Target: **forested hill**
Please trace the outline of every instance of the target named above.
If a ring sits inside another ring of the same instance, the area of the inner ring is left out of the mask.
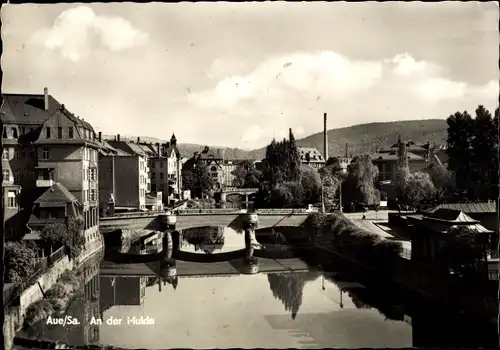
[[[329,148],[329,156],[336,156],[344,155],[346,141],[349,145],[349,149],[354,154],[359,154],[371,152],[377,147],[384,147],[393,145],[397,140],[399,134],[406,140],[412,140],[419,144],[423,144],[428,141],[432,143],[442,144],[446,143],[447,133],[447,124],[445,119],[430,119],[424,120],[389,122],[382,122],[363,124],[342,128],[328,130]],[[212,146],[212,148],[223,148],[225,151],[225,159],[262,159],[265,155],[265,147],[250,151],[237,148],[227,148]],[[323,153],[323,133],[319,132],[302,139],[297,140],[298,145],[304,147],[314,147]],[[200,152],[205,145],[179,143],[178,145],[182,155],[189,158],[195,152]],[[140,137],[141,141],[150,142],[167,142],[162,140],[149,137]],[[126,139],[134,140],[138,137],[127,137]],[[113,138],[110,136],[105,135],[105,138]]]
[[[397,142],[398,135],[400,135],[406,140],[412,140],[419,144],[423,144],[428,141],[432,143],[441,144],[445,144],[447,137],[447,125],[446,120],[440,119],[425,120],[371,123],[336,129],[331,129],[327,132],[329,144],[329,156],[343,156],[345,153],[345,144],[348,143],[349,150],[354,154],[360,154],[373,152],[378,147],[380,148],[389,146]],[[298,145],[304,147],[312,147],[316,148],[323,154],[323,133],[319,132],[302,139],[296,140]],[[262,157],[265,155],[265,148],[251,151],[258,154]]]

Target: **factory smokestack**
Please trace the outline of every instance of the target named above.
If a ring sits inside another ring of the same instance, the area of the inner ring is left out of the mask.
[[[328,161],[329,157],[328,156],[328,145],[327,126],[327,113],[324,113],[324,131],[323,129],[324,154],[325,161]]]
[[[345,148],[345,158],[348,158],[348,144],[346,141]]]

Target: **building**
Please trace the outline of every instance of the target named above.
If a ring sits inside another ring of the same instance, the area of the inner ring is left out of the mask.
[[[471,230],[471,234],[479,235],[484,237],[484,273],[488,278],[493,280],[498,279],[498,257],[489,255],[487,251],[497,251],[497,246],[490,250],[490,245],[496,233],[482,226],[479,221],[472,218],[470,216],[459,210],[439,208],[421,215],[408,215],[407,220],[408,224],[411,229],[411,234],[412,260],[419,262],[436,262],[443,245],[444,237],[450,229],[458,227],[466,227]]]
[[[398,168],[399,157],[397,152],[392,152],[388,153],[374,153],[369,155],[374,165],[378,167],[379,173],[379,181],[388,181],[395,182]],[[414,172],[423,170],[426,165],[425,159],[415,154],[408,152],[407,155],[408,159],[408,163],[410,172]]]
[[[248,159],[223,159],[222,166],[222,187],[235,187],[235,181],[236,177],[234,173],[239,166],[250,167],[256,168],[256,161]]]
[[[316,169],[318,169],[324,167],[326,163],[326,161],[322,154],[315,148],[307,147],[298,147],[298,149],[300,156],[301,163],[305,165],[308,165]]]
[[[82,206],[86,234],[91,235],[98,230],[98,211],[97,192],[98,188],[97,151],[101,146],[96,140],[95,133],[91,125],[68,111],[65,107],[48,94],[46,87],[43,95],[19,94],[5,94],[1,110],[1,115],[4,126],[3,133],[4,151],[2,157],[2,166],[6,181],[1,184],[8,196],[17,193],[18,204],[20,208],[10,208],[9,215],[19,218],[12,221],[17,224],[13,231],[20,231],[16,235],[22,236],[27,230],[25,225],[30,218],[34,202],[45,190],[49,189],[57,182],[73,195]]]
[[[181,154],[177,146],[177,140],[174,133],[169,142],[162,144],[158,143],[153,146],[152,144],[140,144],[148,153],[148,160],[151,171],[151,193],[160,192],[165,205],[169,206],[183,199],[182,186],[182,178],[181,174],[182,168]]]
[[[62,104],[60,109],[56,110],[51,117],[44,122],[37,140],[34,143],[37,149],[36,184],[37,188],[51,188],[56,181],[65,188],[81,203],[85,234],[90,237],[96,237],[99,231],[98,170],[98,154],[101,146],[96,137],[95,132],[90,124],[70,113]]]
[[[144,302],[147,279],[147,277],[100,277],[100,305],[101,319],[104,312],[114,306],[140,306]]]
[[[191,168],[196,166],[198,162],[202,162],[206,166],[209,173],[213,181],[215,190],[219,190],[222,189],[225,175],[224,174],[224,152],[221,150],[212,150],[206,145],[203,151],[194,153],[192,158],[184,163],[184,168]]]
[[[65,224],[67,219],[71,217],[83,221],[83,207],[75,196],[61,184],[56,182],[50,188],[45,188],[43,193],[35,200],[28,223],[28,228],[32,232],[24,236],[24,239],[36,240],[40,240],[40,232],[46,225],[56,223]],[[95,230],[90,230],[85,236],[87,241],[92,241],[98,238],[99,232]]]
[[[118,211],[137,210],[146,210],[146,194],[151,192],[150,171],[148,164],[148,156],[140,146],[132,142],[120,140],[120,135],[117,136],[115,140],[107,140],[107,144],[116,151],[112,152],[109,148],[101,153],[99,157],[99,204],[102,211],[109,207],[110,201],[113,202],[114,210]]]

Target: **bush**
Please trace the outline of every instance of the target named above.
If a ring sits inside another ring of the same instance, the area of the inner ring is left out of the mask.
[[[338,251],[369,264],[376,264],[380,267],[386,268],[390,266],[394,260],[399,257],[403,250],[402,245],[398,242],[383,240],[377,235],[360,229],[343,216],[337,215],[330,215],[318,213],[314,213],[307,218],[304,225],[310,235],[314,238],[320,235],[325,235]]]
[[[7,281],[11,283],[21,283],[34,275],[37,262],[37,255],[35,250],[27,244],[23,242],[6,242],[5,247],[5,272]]]
[[[72,300],[81,288],[82,283],[79,277],[72,271],[67,271],[62,274],[55,285],[47,291],[44,298],[34,303],[28,307],[24,320],[24,326],[28,328],[40,321],[47,319],[47,317],[57,312],[66,310]]]
[[[80,254],[85,245],[85,239],[83,233],[83,221],[79,219],[70,217],[65,224],[59,223],[49,224],[44,227],[41,232],[41,236],[42,240],[56,247],[65,246],[69,249],[69,254],[71,258],[74,258]]]

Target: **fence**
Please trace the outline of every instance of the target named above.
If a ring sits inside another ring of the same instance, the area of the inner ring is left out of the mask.
[[[28,287],[36,283],[37,280],[50,268],[57,262],[67,255],[65,247],[61,247],[47,257],[40,258],[36,264],[34,269],[35,273],[26,279],[19,283],[13,283],[9,284],[7,288],[4,288],[3,294],[4,306],[10,304],[16,297],[20,296],[23,291]]]

